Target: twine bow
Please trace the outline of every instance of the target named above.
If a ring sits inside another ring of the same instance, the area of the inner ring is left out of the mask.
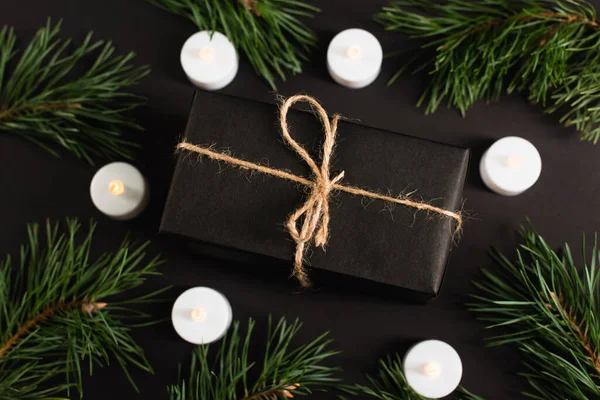
[[[303,286],[309,286],[310,282],[303,267],[302,259],[306,245],[314,238],[314,246],[323,247],[327,244],[330,217],[329,210],[329,196],[335,184],[339,182],[344,176],[344,170],[332,179],[330,177],[330,163],[335,143],[339,115],[334,115],[330,123],[326,110],[313,98],[305,95],[296,95],[286,100],[281,108],[281,127],[283,137],[308,165],[312,171],[314,184],[305,203],[290,215],[286,225],[289,232],[296,243],[296,247],[294,267],[295,275]],[[287,123],[287,112],[293,104],[300,101],[304,101],[310,103],[318,114],[323,125],[325,137],[321,165],[320,168],[304,148],[291,137]],[[297,230],[302,219],[300,231]]]
[[[301,184],[311,189],[304,204],[291,214],[286,223],[286,227],[296,244],[293,274],[304,287],[310,287],[310,280],[303,266],[303,255],[312,240],[316,246],[323,247],[327,244],[329,233],[330,214],[329,209],[329,197],[333,189],[357,195],[389,202],[442,215],[455,220],[457,233],[461,229],[463,221],[460,213],[447,210],[423,202],[413,201],[405,197],[393,197],[351,186],[343,185],[339,183],[345,175],[343,171],[331,178],[330,173],[330,165],[336,138],[339,115],[334,115],[330,122],[326,110],[313,98],[306,95],[295,95],[285,100],[280,109],[280,121],[283,138],[287,143],[309,166],[313,176],[309,179],[287,172],[233,157],[227,154],[213,151],[209,148],[191,144],[184,141],[178,144],[177,148],[208,156],[211,159],[225,162],[243,169],[252,170]],[[305,102],[309,103],[322,122],[325,137],[320,167],[303,147],[290,136],[287,120],[287,115],[290,108],[295,102]]]

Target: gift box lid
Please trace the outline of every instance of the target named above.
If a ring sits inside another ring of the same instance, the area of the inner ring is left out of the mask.
[[[295,245],[284,225],[289,215],[305,202],[307,188],[297,183],[276,177],[237,168],[225,162],[215,161],[188,151],[178,153],[176,167],[161,224],[161,232],[285,261],[289,266],[294,255]],[[330,196],[330,235],[325,250],[311,247],[305,257],[310,268],[316,268],[387,284],[433,297],[438,293],[443,279],[449,254],[455,240],[455,221],[445,216],[337,191]],[[469,164],[469,150],[361,125],[349,120],[340,120],[337,141],[331,165],[332,177],[344,170],[343,184],[393,196],[403,195],[453,212],[462,208],[462,192]],[[278,106],[214,93],[196,91],[185,134],[186,142],[226,152],[238,158],[290,172],[295,175],[310,178],[310,170],[304,161],[282,141]],[[287,117],[291,135],[305,147],[319,165],[323,139],[323,124],[310,111],[292,110]],[[335,105],[324,104],[330,113],[335,112]]]

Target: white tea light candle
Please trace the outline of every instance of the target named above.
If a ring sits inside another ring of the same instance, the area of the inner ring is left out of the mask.
[[[403,369],[408,383],[418,394],[427,398],[431,398],[435,399],[445,397],[454,391],[458,386],[462,377],[462,362],[456,350],[447,343],[437,340],[428,340],[418,343],[409,349],[404,358],[403,363]]]
[[[146,180],[137,168],[129,164],[121,162],[114,162],[103,167],[96,173],[91,182],[90,191],[92,202],[102,213],[114,219],[121,220],[127,220],[135,218],[146,208],[149,198],[149,188]]]
[[[232,322],[232,310],[229,302],[225,296],[219,292],[213,289],[205,287],[196,287],[187,290],[180,295],[175,302],[172,311],[172,322],[175,330],[183,339],[191,343],[198,344],[207,344],[221,339],[225,334],[229,328]]]
[[[329,44],[327,55],[327,62],[328,70],[332,78],[338,83],[343,86],[356,89],[365,87],[372,83],[380,73],[383,56],[381,45],[375,36],[369,32],[361,29],[348,29],[337,34]]]
[[[238,69],[238,58],[237,53],[233,45],[226,36],[218,32],[213,32],[211,38],[211,31],[202,31],[196,33],[187,39],[182,48],[180,58],[182,67],[191,82],[200,89],[215,91],[221,89],[228,85],[236,76]]]
[[[480,172],[482,180],[489,189],[499,194],[506,196],[514,196],[522,193],[535,184],[541,174],[542,164],[541,158],[539,153],[533,144],[523,138],[511,136],[503,138],[495,142],[484,154],[480,163]]]

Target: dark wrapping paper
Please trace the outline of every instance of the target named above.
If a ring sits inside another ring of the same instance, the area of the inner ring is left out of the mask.
[[[184,151],[179,155],[161,225],[161,232],[191,239],[216,250],[219,255],[255,261],[259,259],[279,260],[291,270],[295,244],[283,226],[289,215],[305,201],[305,188],[278,178],[249,172]],[[447,217],[419,212],[412,208],[398,205],[392,208],[383,202],[336,192],[331,198],[330,238],[325,251],[311,247],[307,255],[310,265],[308,271],[319,269],[393,286],[420,299],[434,298],[440,290],[454,237],[454,221]],[[337,144],[331,166],[332,176],[344,169],[345,177],[340,183],[391,194],[407,193],[417,190],[411,197],[422,199],[438,207],[454,211],[460,209],[469,160],[469,150],[367,127],[348,121],[341,121],[338,128]],[[213,93],[196,91],[185,135],[188,142],[204,146],[213,144],[216,150],[227,150],[237,157],[309,177],[309,169],[299,157],[281,142],[278,106]],[[312,157],[320,164],[319,149],[323,140],[323,128],[318,118],[306,111],[292,111],[288,116],[292,136],[312,153]],[[323,104],[331,115],[335,112],[335,105]]]

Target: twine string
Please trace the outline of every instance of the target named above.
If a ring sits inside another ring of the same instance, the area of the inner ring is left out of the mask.
[[[280,109],[280,120],[282,135],[287,144],[304,160],[311,170],[312,174],[310,179],[287,172],[237,158],[224,153],[214,151],[210,148],[190,144],[184,140],[176,146],[178,150],[184,150],[203,155],[217,161],[222,161],[242,169],[251,170],[273,176],[303,185],[310,189],[306,201],[290,215],[285,225],[296,245],[293,274],[303,287],[309,287],[311,284],[303,264],[303,257],[306,250],[312,241],[315,246],[324,248],[328,241],[330,220],[329,199],[332,191],[336,190],[356,195],[402,205],[419,210],[435,213],[456,220],[456,232],[461,231],[463,219],[460,213],[433,206],[428,203],[410,200],[402,197],[393,197],[351,186],[343,185],[339,183],[344,177],[343,171],[331,178],[330,165],[336,141],[337,128],[340,115],[334,115],[330,122],[326,111],[315,98],[305,95],[295,95],[285,100]],[[290,135],[287,119],[288,112],[292,105],[298,102],[305,102],[310,104],[322,123],[325,137],[321,158],[320,167],[306,150]]]
[[[288,230],[297,245],[294,260],[294,274],[303,286],[309,286],[310,282],[303,267],[303,256],[306,245],[314,239],[314,245],[323,248],[327,242],[330,218],[329,209],[329,197],[334,185],[344,177],[344,170],[331,179],[330,174],[330,165],[335,143],[339,115],[334,115],[331,123],[326,112],[314,98],[304,95],[297,95],[291,97],[284,102],[280,111],[280,119],[283,138],[288,144],[308,165],[312,171],[314,184],[311,189],[307,199],[303,205],[291,214],[286,224]],[[306,150],[291,137],[287,121],[287,115],[290,108],[295,102],[306,102],[310,104],[322,122],[325,138],[321,158],[320,168]],[[302,225],[299,232],[298,225],[302,219]]]

